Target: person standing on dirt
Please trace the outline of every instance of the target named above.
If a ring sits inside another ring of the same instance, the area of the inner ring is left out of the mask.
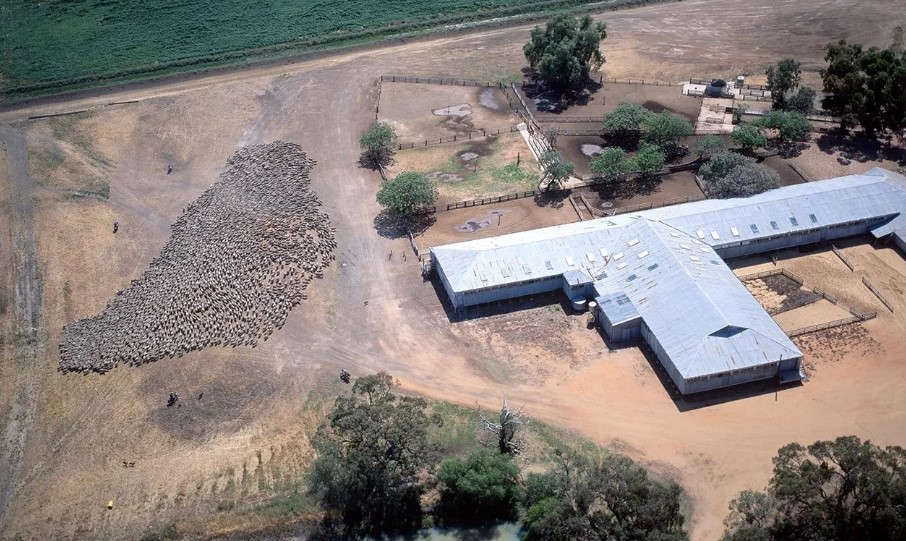
[[[113,233],[116,234],[119,226],[118,221],[114,221],[113,226]]]

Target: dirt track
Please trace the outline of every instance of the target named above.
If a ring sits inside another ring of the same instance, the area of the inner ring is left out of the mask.
[[[853,432],[883,445],[905,443],[906,410],[899,399],[906,368],[895,361],[905,329],[902,292],[892,290],[903,268],[886,253],[857,252],[866,271],[903,309],[865,325],[878,347],[870,354],[853,349],[845,361],[820,366],[817,378],[805,387],[702,407],[671,400],[646,359],[634,348],[609,353],[600,337],[550,307],[450,324],[431,283],[422,283],[403,239],[381,237],[374,231],[376,176],[356,167],[358,134],[373,118],[377,75],[388,72],[484,78],[518,70],[528,29],[521,27],[414,43],[283,66],[202,77],[168,86],[161,83],[63,102],[46,103],[0,113],[0,121],[8,122],[32,115],[100,106],[82,125],[113,164],[109,200],[73,199],[48,190],[36,189],[35,228],[36,255],[44,292],[41,302],[46,331],[37,342],[36,369],[20,371],[44,389],[23,456],[19,491],[0,534],[30,538],[106,538],[138,535],[150,526],[215,513],[219,500],[261,498],[310,458],[306,435],[314,421],[299,413],[307,398],[330,386],[341,366],[356,375],[384,369],[399,377],[407,389],[465,404],[494,404],[503,389],[540,419],[577,429],[601,444],[615,446],[679,481],[693,498],[692,537],[699,541],[719,537],[728,500],[741,488],[761,488],[770,474],[770,458],[781,445]],[[84,378],[57,374],[55,351],[63,323],[99,312],[114,293],[139,275],[166,242],[170,222],[213,181],[236,146],[278,139],[299,143],[318,163],[312,183],[337,229],[338,260],[267,345],[253,349],[210,349],[140,368]],[[857,17],[864,25],[850,25],[856,3],[839,0],[775,2],[771,8],[750,9],[745,1],[700,0],[608,14],[607,75],[670,79],[723,73],[743,65],[766,64],[794,49],[814,66],[826,41],[846,37],[871,43],[881,39],[893,1],[860,6]],[[168,390],[205,396],[176,411],[163,406]],[[727,35],[771,20],[738,41],[743,50],[735,52],[717,37],[725,25]],[[797,30],[789,40],[765,39],[765,35]],[[122,233],[113,239],[108,226],[116,217]],[[141,103],[108,107],[108,102],[134,99]],[[169,161],[177,165],[171,177],[161,172]],[[121,468],[123,459],[137,462],[135,469]],[[114,498],[115,513],[103,505]]]

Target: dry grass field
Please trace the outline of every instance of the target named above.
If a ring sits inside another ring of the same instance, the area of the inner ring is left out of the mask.
[[[906,443],[906,406],[901,399],[906,367],[900,360],[906,326],[905,261],[893,249],[854,242],[844,248],[857,265],[853,274],[829,253],[784,256],[780,264],[856,308],[878,310],[879,317],[862,325],[801,337],[813,377],[805,386],[762,394],[729,394],[706,404],[672,398],[645,355],[635,348],[610,350],[598,334],[555,304],[507,310],[451,324],[434,284],[422,281],[405,239],[381,237],[374,229],[378,175],[357,167],[359,134],[373,121],[380,73],[393,73],[485,79],[520,71],[528,26],[464,34],[258,69],[238,70],[39,102],[0,112],[1,128],[26,134],[32,187],[9,176],[10,145],[0,155],[0,328],[3,336],[0,375],[0,409],[8,436],[24,435],[24,454],[4,467],[0,489],[13,497],[0,518],[0,539],[136,539],[149,530],[174,524],[195,539],[260,527],[268,517],[240,511],[293,487],[312,456],[308,438],[339,386],[334,378],[341,367],[356,375],[385,370],[397,376],[408,391],[469,406],[496,404],[502,389],[537,418],[575,431],[603,446],[615,447],[679,482],[690,495],[692,540],[717,539],[729,500],[742,488],[761,488],[770,476],[770,459],[781,445],[853,433],[882,445]],[[136,368],[120,367],[105,375],[63,375],[57,371],[60,332],[66,322],[99,313],[114,294],[138,276],[159,252],[181,210],[214,182],[231,154],[242,145],[276,140],[298,142],[317,162],[312,183],[337,230],[337,259],[277,334],[256,348],[210,349]],[[842,38],[869,44],[885,44],[899,1],[781,0],[758,6],[739,0],[688,0],[607,14],[606,76],[675,79],[759,70],[794,50],[809,70],[819,66],[825,42]],[[508,203],[499,224],[488,214],[495,206],[441,214],[424,239],[437,244],[576,220],[571,206],[537,208],[531,199]],[[18,225],[10,220],[14,201],[33,207],[36,258],[41,290],[36,357],[29,367],[20,363],[26,345],[16,341],[21,304],[14,290],[22,271],[9,247]],[[895,313],[885,311],[857,279],[864,273],[895,303]],[[84,109],[88,115],[28,121],[29,116]],[[445,96],[438,106],[472,102],[474,96]],[[739,263],[741,274],[766,268],[762,260]],[[490,224],[472,233],[455,229],[471,220]],[[181,408],[165,407],[168,392],[181,394]],[[439,125],[414,123],[412,136]],[[4,437],[0,456],[17,456]],[[854,163],[848,170],[869,169],[874,163]]]

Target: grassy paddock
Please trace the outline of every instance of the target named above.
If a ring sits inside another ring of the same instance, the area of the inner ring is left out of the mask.
[[[193,0],[53,0],[41,3],[30,0],[4,0],[0,5],[0,91],[4,101],[180,72],[259,61],[340,46],[360,44],[394,36],[416,35],[437,27],[442,31],[455,31],[468,22],[509,17],[516,22],[528,14],[542,14],[565,9],[606,9],[651,3],[665,0],[608,0],[592,4],[581,0],[438,0],[426,3],[420,0],[341,0],[310,2],[291,0],[268,0],[250,3],[242,0],[220,0],[216,2]]]

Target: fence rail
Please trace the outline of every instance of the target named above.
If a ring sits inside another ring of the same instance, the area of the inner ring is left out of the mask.
[[[863,276],[862,279],[863,284],[876,296],[881,303],[885,305],[890,312],[893,313],[894,309],[892,305],[888,299],[872,284],[868,278]]]
[[[537,118],[537,123],[596,123],[600,124],[603,120],[603,115],[598,117],[541,117]]]
[[[380,75],[380,82],[392,82],[441,85],[456,86],[468,86],[492,88],[505,88],[506,84],[502,82],[483,81],[464,79],[460,79],[433,77],[419,77],[388,75]]]
[[[529,197],[533,197],[539,193],[535,190],[530,191],[520,192],[498,196],[452,203],[446,205],[446,211],[457,209],[473,207],[513,200]]]
[[[787,333],[789,337],[793,338],[801,335],[828,329],[853,323],[856,323],[872,319],[878,316],[876,312],[871,312],[852,316],[852,317],[840,319],[824,323],[793,330]]]
[[[770,269],[770,270],[753,273],[741,276],[738,277],[740,281],[748,281],[778,275],[783,275],[802,286],[804,281],[800,277],[785,269]]]
[[[456,135],[452,136],[428,139],[417,141],[398,143],[397,150],[405,150],[422,147],[464,141],[496,135],[516,132],[520,129],[514,125],[509,127],[486,129],[476,129],[461,135]]]
[[[852,262],[834,245],[832,245],[832,250],[843,263],[849,268],[851,272],[854,272],[854,266]]]

